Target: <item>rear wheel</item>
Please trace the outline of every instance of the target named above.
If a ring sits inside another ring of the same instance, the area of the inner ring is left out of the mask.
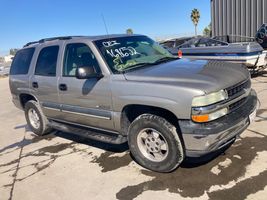
[[[147,114],[143,114],[134,120],[130,126],[129,130],[128,141],[130,150],[133,156],[140,165],[151,170],[159,172],[169,172],[175,169],[180,165],[184,158],[184,152],[182,144],[175,127],[173,125],[163,118],[155,115]]]
[[[44,115],[42,111],[38,102],[31,100],[26,103],[24,111],[25,111],[25,117],[28,125],[35,134],[40,135],[44,135],[50,132],[51,132],[52,129],[48,126],[48,121],[46,117]]]

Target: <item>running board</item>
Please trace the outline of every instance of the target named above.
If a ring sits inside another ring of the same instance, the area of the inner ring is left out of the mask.
[[[126,142],[127,142],[127,137],[117,134],[104,131],[96,130],[89,128],[81,127],[76,125],[72,125],[65,123],[53,121],[49,121],[49,126],[50,126],[55,129],[58,130],[76,135],[90,139],[102,142],[113,144],[122,144]]]

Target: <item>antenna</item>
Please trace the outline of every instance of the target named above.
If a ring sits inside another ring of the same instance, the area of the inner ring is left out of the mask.
[[[102,18],[105,28],[107,35],[109,35],[108,29],[106,23],[105,19],[103,14],[101,14]]]

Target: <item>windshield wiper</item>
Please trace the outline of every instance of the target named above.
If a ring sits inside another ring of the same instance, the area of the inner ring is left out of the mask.
[[[145,62],[137,63],[123,70],[122,73],[125,73],[126,71],[133,70],[133,69],[142,67],[147,66],[155,65],[160,63],[163,62],[171,60],[175,60],[180,58],[176,57],[164,57],[162,58],[161,58],[157,60],[154,62]]]
[[[140,62],[142,63],[137,63],[133,65],[129,66],[131,67],[126,68],[121,72],[123,73],[127,72],[126,71],[141,67],[146,66],[154,65],[154,63],[148,62]]]
[[[155,61],[153,64],[157,64],[163,62],[171,60],[176,60],[180,58],[177,57],[165,57],[161,58]]]

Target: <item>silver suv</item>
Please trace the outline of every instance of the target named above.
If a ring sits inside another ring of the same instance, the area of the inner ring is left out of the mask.
[[[28,125],[36,135],[43,135],[54,129],[60,130],[103,142],[118,144],[128,142],[130,151],[137,162],[148,169],[160,172],[170,172],[180,165],[186,156],[191,157],[199,157],[225,147],[234,142],[235,138],[247,128],[256,112],[257,97],[255,91],[251,87],[250,75],[246,68],[242,65],[203,60],[199,61],[192,61],[174,56],[148,37],[141,35],[110,35],[106,36],[87,37],[81,36],[51,38],[29,43],[17,52],[12,64],[10,74],[10,87],[14,104],[25,111],[25,115]]]

